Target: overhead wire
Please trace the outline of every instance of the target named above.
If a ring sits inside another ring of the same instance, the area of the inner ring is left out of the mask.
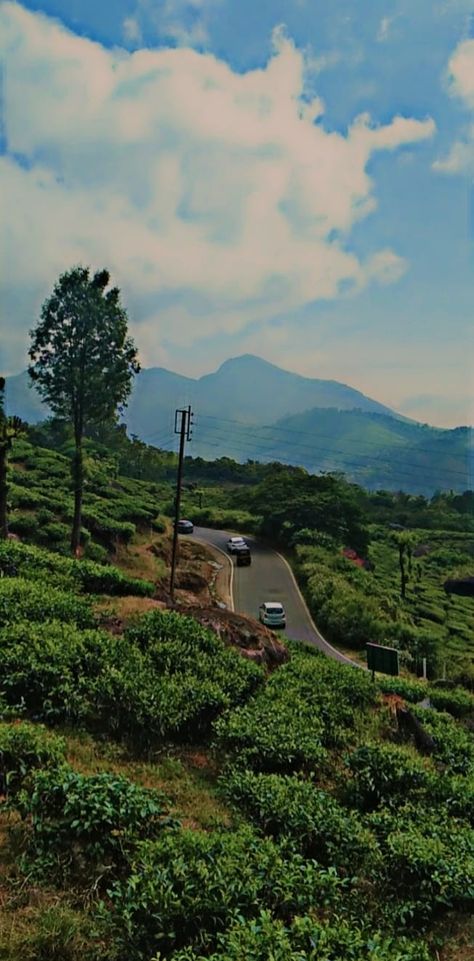
[[[248,448],[232,442],[231,450],[236,450],[247,454],[247,459],[258,461],[259,455],[268,458],[267,463],[277,462],[286,464],[290,466],[306,466],[302,464],[296,464],[294,458],[290,458],[279,455],[274,458],[268,457],[268,451],[252,451],[252,457],[249,456],[250,452]],[[334,472],[343,473],[347,473],[347,467],[351,466],[362,470],[369,465],[344,460],[341,464],[327,465],[318,469],[323,473],[330,473]],[[392,480],[396,480],[401,477],[406,477],[411,481],[420,479],[418,474],[400,469],[398,469],[394,472]],[[222,449],[222,441],[216,442],[205,440],[202,446]],[[388,462],[384,462],[379,466],[386,466],[391,467],[392,465]],[[228,454],[225,456],[232,456]]]
[[[294,428],[284,428],[273,425],[252,425],[247,422],[239,421],[227,418],[216,417],[215,415],[201,414],[198,416],[203,419],[216,421],[221,423],[231,424],[249,430],[253,433],[256,431],[264,431],[286,433],[292,435],[296,434],[312,438],[317,437],[324,437],[332,440],[334,435],[316,431],[304,431]],[[413,449],[418,452],[439,454],[439,449],[421,447],[417,447]],[[372,440],[374,441],[366,440],[362,442],[366,446],[379,446],[380,441]],[[345,438],[344,442],[360,445],[360,442],[355,438]]]
[[[344,464],[361,468],[371,466],[359,461],[350,461],[345,458],[346,452],[339,448],[322,447],[314,444],[304,444],[300,442],[293,442],[287,441],[286,446],[295,447],[299,450],[309,450],[314,456],[319,453],[330,454],[338,454],[344,456]],[[275,450],[275,459],[283,461],[283,456],[278,452],[277,441],[267,440],[270,446],[265,449],[261,445],[266,441],[265,437],[260,439],[260,450],[255,448],[255,429],[250,429],[246,426],[238,432],[238,438],[243,439],[246,435],[252,438],[254,456],[264,453],[268,456]],[[450,468],[440,468],[440,472],[444,475],[451,475],[461,477],[467,477],[467,472],[455,470]],[[369,452],[366,456],[376,460],[378,466],[393,466],[385,457],[374,455]],[[427,466],[423,464],[418,464],[412,461],[404,461],[404,467],[412,467],[419,471]],[[229,436],[226,428],[216,425],[213,430],[220,437],[225,430],[225,437]],[[234,437],[228,445],[234,448],[240,449]],[[209,442],[206,437],[202,442],[203,446]],[[241,422],[231,422],[240,426]],[[250,443],[243,449],[248,449]],[[396,474],[401,473],[401,468]]]

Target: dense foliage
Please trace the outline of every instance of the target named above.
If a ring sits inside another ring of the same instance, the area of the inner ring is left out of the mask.
[[[25,961],[299,961],[432,961],[451,930],[462,930],[473,905],[474,752],[471,725],[472,693],[452,683],[378,677],[374,685],[368,672],[344,666],[290,641],[288,662],[268,674],[188,616],[156,609],[118,621],[103,613],[111,595],[136,594],[132,610],[148,608],[153,585],[93,559],[94,549],[102,561],[116,537],[127,540],[127,523],[146,533],[161,526],[172,501],[169,487],[117,477],[117,462],[94,440],[86,489],[85,560],[66,558],[63,540],[52,540],[51,527],[68,524],[67,453],[34,452],[23,440],[12,471],[12,494],[34,542],[47,541],[55,550],[11,541],[0,546],[0,791],[6,801],[0,816],[0,873],[22,929],[20,894],[36,929],[34,947],[23,937],[14,948],[0,929],[0,954]],[[443,547],[433,531],[428,554],[406,557],[408,579],[405,601],[400,598],[397,547],[380,524],[370,525],[370,501],[337,478],[312,486],[296,471],[288,528],[271,493],[286,488],[280,474],[248,465],[259,485],[259,503],[220,490],[200,506],[202,511],[232,510],[241,523],[273,517],[281,524],[277,539],[294,551],[318,623],[324,609],[335,638],[341,627],[360,648],[381,624],[380,638],[397,644],[405,656],[448,646],[447,624],[468,623],[467,608],[442,598],[442,578],[470,547],[461,533]],[[398,727],[394,707],[405,701],[433,741],[431,753],[422,756],[409,729]],[[369,569],[342,554],[351,522],[353,535],[370,535]],[[344,504],[336,518],[324,521],[324,510],[340,492]],[[13,909],[0,904],[0,928],[10,931]],[[183,497],[186,515],[199,494],[189,488]]]

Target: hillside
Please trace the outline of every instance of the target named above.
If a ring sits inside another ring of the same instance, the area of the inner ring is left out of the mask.
[[[380,677],[375,685],[367,672],[337,664],[297,644],[289,644],[289,660],[269,673],[228,647],[214,633],[183,614],[155,609],[137,617],[123,628],[103,620],[104,586],[90,582],[90,565],[15,543],[0,545],[0,668],[2,679],[0,715],[0,956],[13,961],[37,961],[41,958],[75,961],[245,961],[253,959],[355,961],[464,961],[472,904],[472,801],[473,745],[466,726],[473,709],[473,696],[454,690],[442,692],[423,683]],[[439,710],[416,706],[423,697],[441,694]]]
[[[277,460],[302,466],[313,472],[338,470],[343,472],[352,480],[370,489],[406,490],[430,496],[437,489],[465,490],[471,486],[474,472],[474,450],[472,429],[463,427],[452,430],[436,429],[401,417],[377,402],[343,384],[304,377],[288,372],[249,354],[225,362],[216,372],[194,380],[160,368],[145,369],[137,378],[129,404],[124,414],[129,434],[168,450],[175,450],[174,410],[190,403],[195,413],[193,441],[188,453],[211,460],[225,455],[241,462],[251,459],[266,462]],[[7,404],[9,412],[18,414],[31,424],[44,418],[48,412],[28,385],[26,373],[8,380]]]
[[[112,452],[88,442],[82,559],[72,559],[66,554],[71,511],[68,456],[21,440],[14,442],[9,473],[10,525],[23,539],[0,542],[0,957],[14,961],[253,961],[309,959],[313,961],[466,961],[472,906],[472,799],[474,697],[466,688],[378,675],[375,685],[367,672],[339,664],[295,642],[275,641],[258,663],[246,647],[253,622],[219,610],[211,593],[217,568],[193,541],[181,542],[177,598],[190,609],[167,610],[163,582],[169,561],[171,486],[118,476]],[[370,498],[341,481],[287,470],[264,474],[258,485],[233,491],[250,507],[276,510],[285,539],[292,517],[298,542],[297,571],[314,611],[334,633],[341,613],[348,629],[375,630],[382,610],[396,611],[396,554],[383,528],[373,529],[375,569],[361,570],[340,554],[340,543],[327,532],[339,499],[363,523],[357,504]],[[400,642],[417,641],[416,620],[437,615],[435,588],[452,566],[470,560],[468,536],[446,530],[429,536],[432,549],[410,579],[405,608],[413,628],[399,618]],[[467,650],[468,598],[441,612],[441,644],[447,633]],[[229,488],[206,488],[203,499],[231,505]],[[377,510],[392,511],[398,498],[384,494]],[[406,510],[436,510],[405,497]],[[191,508],[196,492],[185,490],[185,509]],[[235,523],[250,518],[234,510]]]

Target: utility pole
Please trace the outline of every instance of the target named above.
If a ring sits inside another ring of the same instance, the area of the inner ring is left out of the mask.
[[[175,514],[173,536],[172,554],[169,591],[171,603],[174,604],[174,592],[175,574],[177,558],[178,534],[178,524],[180,512],[181,493],[184,455],[185,440],[191,441],[191,428],[193,415],[189,404],[188,407],[175,410],[175,425],[174,432],[180,435],[180,440],[175,503]]]

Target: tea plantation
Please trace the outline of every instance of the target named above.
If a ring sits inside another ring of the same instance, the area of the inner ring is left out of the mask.
[[[369,673],[333,662],[295,642],[289,642],[289,661],[272,671],[253,663],[191,618],[155,605],[156,580],[133,576],[109,562],[126,545],[166,523],[161,516],[170,488],[117,476],[111,459],[90,462],[86,491],[82,558],[67,557],[67,532],[71,514],[67,457],[20,442],[15,449],[11,474],[11,528],[23,538],[0,543],[0,959],[11,961],[378,961],[467,961],[474,896],[474,697],[466,687],[445,688],[405,677],[371,680]],[[313,565],[320,547],[298,553],[304,579],[315,594],[341,573],[327,560],[319,584]],[[432,740],[430,753],[421,753],[411,735],[398,727],[395,705],[406,704]],[[136,613],[120,622],[109,616],[108,606],[120,595]],[[367,572],[350,566],[343,573],[359,589]],[[376,568],[382,578],[385,563],[381,552]],[[137,614],[143,598],[152,609]]]

